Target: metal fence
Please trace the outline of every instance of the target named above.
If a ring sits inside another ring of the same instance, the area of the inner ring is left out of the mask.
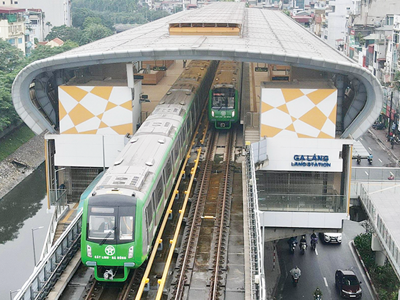
[[[79,249],[80,245],[81,222],[82,212],[80,212],[74,219],[68,227],[56,242],[49,250],[43,259],[39,263],[28,280],[25,283],[18,293],[14,298],[19,300],[46,299],[46,298],[68,265]]]
[[[247,191],[248,207],[247,209],[249,226],[250,248],[250,256],[251,264],[250,262],[251,278],[251,299],[266,299],[266,285],[265,281],[263,249],[264,246],[262,238],[260,221],[259,217],[260,213],[258,206],[257,186],[256,181],[255,170],[252,157],[252,151],[248,151],[246,157],[246,165]]]
[[[392,237],[391,233],[385,224],[385,223],[377,211],[374,205],[369,196],[368,190],[364,183],[359,182],[354,184],[357,185],[356,189],[359,193],[358,195],[364,208],[368,215],[370,222],[374,229],[375,233],[378,237],[386,253],[387,258],[389,259],[398,278],[400,279],[400,255],[399,248],[397,244]]]

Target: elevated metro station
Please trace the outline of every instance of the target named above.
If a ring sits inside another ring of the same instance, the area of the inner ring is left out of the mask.
[[[379,115],[382,104],[382,91],[379,82],[371,73],[328,45],[280,11],[244,7],[244,3],[216,3],[197,10],[185,11],[31,64],[22,70],[14,81],[12,95],[16,110],[27,125],[37,134],[47,131],[46,140],[47,185],[49,198],[55,202],[60,194],[60,184],[66,191],[68,200],[77,202],[82,192],[98,173],[112,165],[118,155],[158,101],[152,97],[144,85],[157,83],[157,77],[175,63],[182,60],[205,60],[238,61],[243,63],[243,87],[240,117],[240,129],[243,134],[242,146],[244,150],[251,150],[250,165],[253,175],[248,176],[246,184],[258,203],[260,226],[267,229],[266,240],[274,240],[292,236],[294,231],[299,233],[316,230],[342,230],[342,220],[349,218],[351,165],[353,140],[357,139],[372,125]]]

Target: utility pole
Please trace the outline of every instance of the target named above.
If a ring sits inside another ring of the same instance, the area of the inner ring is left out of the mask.
[[[390,104],[389,118],[388,129],[388,141],[391,141],[391,135],[392,119],[391,117],[392,115],[393,96],[393,90],[391,91]]]

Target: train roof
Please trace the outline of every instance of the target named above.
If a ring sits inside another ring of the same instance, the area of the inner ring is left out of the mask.
[[[228,61],[220,61],[214,80],[212,85],[214,89],[215,88],[228,87],[233,87],[237,88],[238,83],[240,82],[241,74],[241,64],[240,62]]]
[[[171,130],[171,126],[163,126],[168,122],[161,122],[153,131],[144,135],[132,137],[119,156],[113,166],[109,168],[107,172],[100,181],[96,189],[96,193],[107,193],[110,188],[115,189],[115,188],[128,190],[139,192],[146,186],[146,179],[152,180],[157,173],[161,163],[168,152],[172,142],[172,138],[164,135]]]

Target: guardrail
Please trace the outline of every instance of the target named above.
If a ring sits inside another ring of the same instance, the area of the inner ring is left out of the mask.
[[[266,299],[266,288],[264,268],[263,246],[264,246],[262,238],[260,221],[259,217],[260,213],[258,205],[258,198],[256,181],[255,170],[252,155],[252,151],[249,149],[246,156],[246,177],[248,180],[247,185],[248,211],[247,209],[249,225],[250,249],[250,257],[251,261],[250,265],[251,277],[251,299]]]
[[[82,211],[80,211],[71,223],[52,247],[44,258],[40,261],[38,266],[34,270],[32,274],[15,297],[13,298],[20,300],[45,299],[50,292],[69,263],[79,249],[80,245],[81,225]]]
[[[358,196],[370,220],[370,222],[374,229],[375,233],[378,237],[385,251],[386,255],[389,259],[396,274],[400,280],[400,252],[398,246],[392,237],[391,232],[389,231],[382,218],[381,218],[369,196],[369,193],[363,183],[359,182],[357,183],[358,187],[355,189],[359,192]]]
[[[57,195],[57,199],[52,207],[54,210],[52,218],[50,222],[46,237],[39,260],[40,261],[45,257],[52,247],[56,231],[58,222],[68,211],[69,207],[67,204],[67,193],[65,189],[63,190],[50,190],[49,198],[54,197],[51,195]]]

